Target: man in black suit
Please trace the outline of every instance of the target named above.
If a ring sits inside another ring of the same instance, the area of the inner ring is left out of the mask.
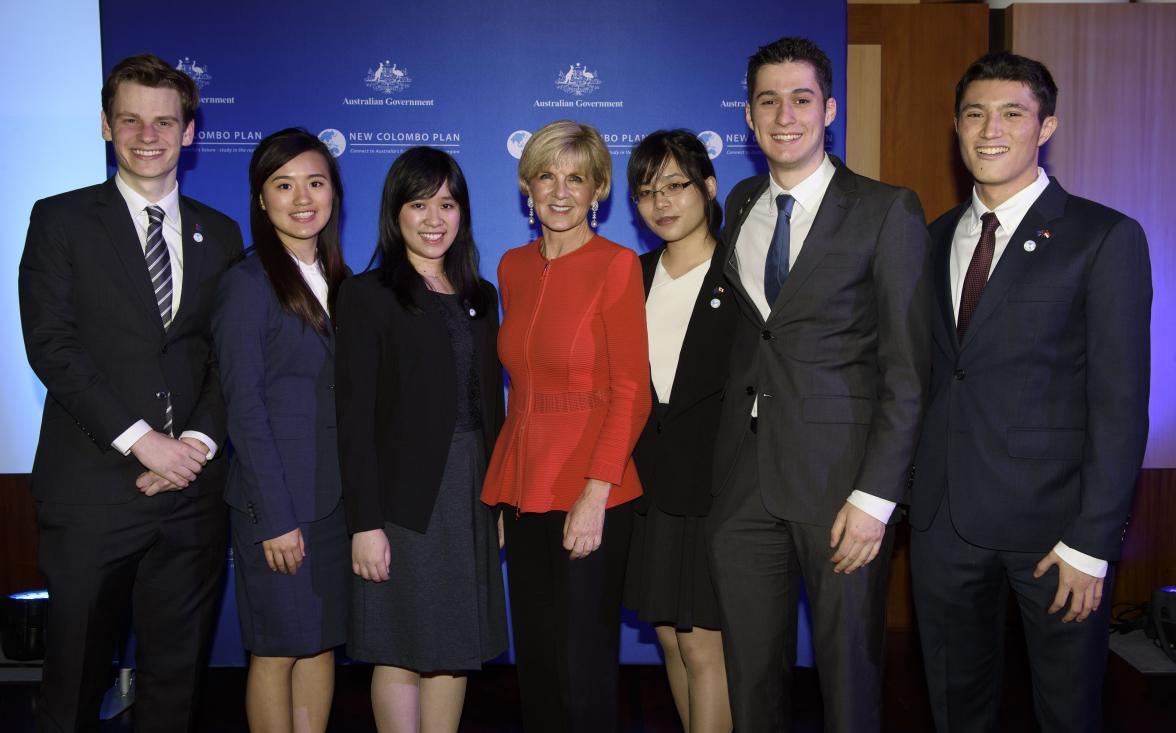
[[[715,582],[719,598],[735,728],[741,731],[776,731],[789,725],[788,690],[795,653],[796,609],[802,579],[810,602],[816,665],[821,674],[826,729],[857,732],[879,729],[885,598],[895,504],[903,497],[923,407],[929,368],[930,311],[929,242],[919,201],[912,192],[858,176],[824,152],[825,129],[836,117],[830,60],[807,39],[785,38],[761,48],[749,61],[747,121],[767,159],[770,175],[750,178],[736,185],[726,201],[726,270],[743,314],[737,326],[716,454],[716,497],[708,525]]]
[[[992,731],[998,729],[1006,597],[1012,586],[1025,628],[1038,720],[1045,731],[1101,731],[1101,689],[1107,651],[1112,576],[1147,439],[1151,288],[1148,246],[1139,224],[1121,213],[1068,194],[1038,166],[1038,152],[1058,127],[1054,115],[1057,87],[1041,63],[1003,51],[984,56],[969,67],[956,87],[956,126],[962,159],[974,178],[973,197],[932,223],[935,313],[931,397],[918,451],[911,500],[913,588],[933,711],[939,731]]]
[[[209,316],[217,280],[243,249],[238,225],[220,213],[178,194],[176,170],[182,148],[192,143],[198,92],[192,80],[152,55],[127,58],[115,66],[102,89],[102,134],[113,146],[118,172],[107,182],[36,202],[19,271],[20,310],[28,359],[48,391],[31,481],[39,530],[39,563],[50,594],[46,658],[37,715],[40,731],[93,730],[119,635],[131,605],[137,641],[136,726],[139,730],[176,731],[191,727],[199,677],[206,660],[224,558],[223,460],[211,460],[224,440],[225,410],[210,349]]]

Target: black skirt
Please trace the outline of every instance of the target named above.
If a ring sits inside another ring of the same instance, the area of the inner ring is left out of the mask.
[[[653,501],[649,501],[647,514],[635,514],[625,588],[625,605],[635,611],[641,620],[655,624],[669,624],[682,632],[694,628],[717,629],[721,627],[716,594],[712,583],[705,538],[706,517],[673,516],[662,512]]]

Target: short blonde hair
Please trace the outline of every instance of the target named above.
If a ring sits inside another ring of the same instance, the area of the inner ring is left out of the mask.
[[[596,129],[589,125],[569,120],[559,120],[546,125],[533,134],[526,144],[519,161],[518,176],[520,191],[528,194],[528,182],[556,161],[569,156],[576,160],[587,164],[589,174],[598,192],[598,199],[607,198],[611,188],[611,158],[605,143]]]

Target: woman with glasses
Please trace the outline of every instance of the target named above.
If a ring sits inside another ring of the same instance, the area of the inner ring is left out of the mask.
[[[610,192],[610,153],[595,128],[572,121],[557,121],[542,128],[529,139],[519,163],[518,182],[542,231],[539,239],[506,252],[498,268],[504,315],[497,347],[510,378],[509,410],[487,473],[482,500],[502,509],[512,617],[524,726],[527,731],[609,731],[616,730],[620,608],[633,513],[628,504],[642,493],[630,456],[649,411],[648,360],[639,263],[635,253],[594,233],[598,204]]]
[[[722,249],[716,246],[722,213],[716,199],[716,176],[704,146],[687,129],[652,132],[633,151],[628,166],[629,187],[641,219],[665,244],[642,256],[653,402],[653,410],[633,454],[646,495],[635,504],[636,514],[626,582],[625,602],[643,620],[654,624],[664,657],[673,698],[686,732],[732,730],[717,600],[711,581],[703,530],[711,502],[713,448],[737,307],[723,276]]]

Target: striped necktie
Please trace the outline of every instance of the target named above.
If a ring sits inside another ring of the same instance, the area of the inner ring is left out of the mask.
[[[173,291],[171,261],[167,246],[163,236],[164,210],[157,206],[148,206],[146,209],[149,219],[145,252],[145,256],[160,316],[165,330],[170,327],[172,319],[172,295]]]
[[[172,302],[173,286],[170,254],[163,236],[164,210],[157,206],[147,206],[146,210],[149,221],[145,251],[145,257],[161,320],[165,331],[169,328],[172,320]],[[169,394],[165,406],[165,422],[162,432],[174,438],[173,409]]]

